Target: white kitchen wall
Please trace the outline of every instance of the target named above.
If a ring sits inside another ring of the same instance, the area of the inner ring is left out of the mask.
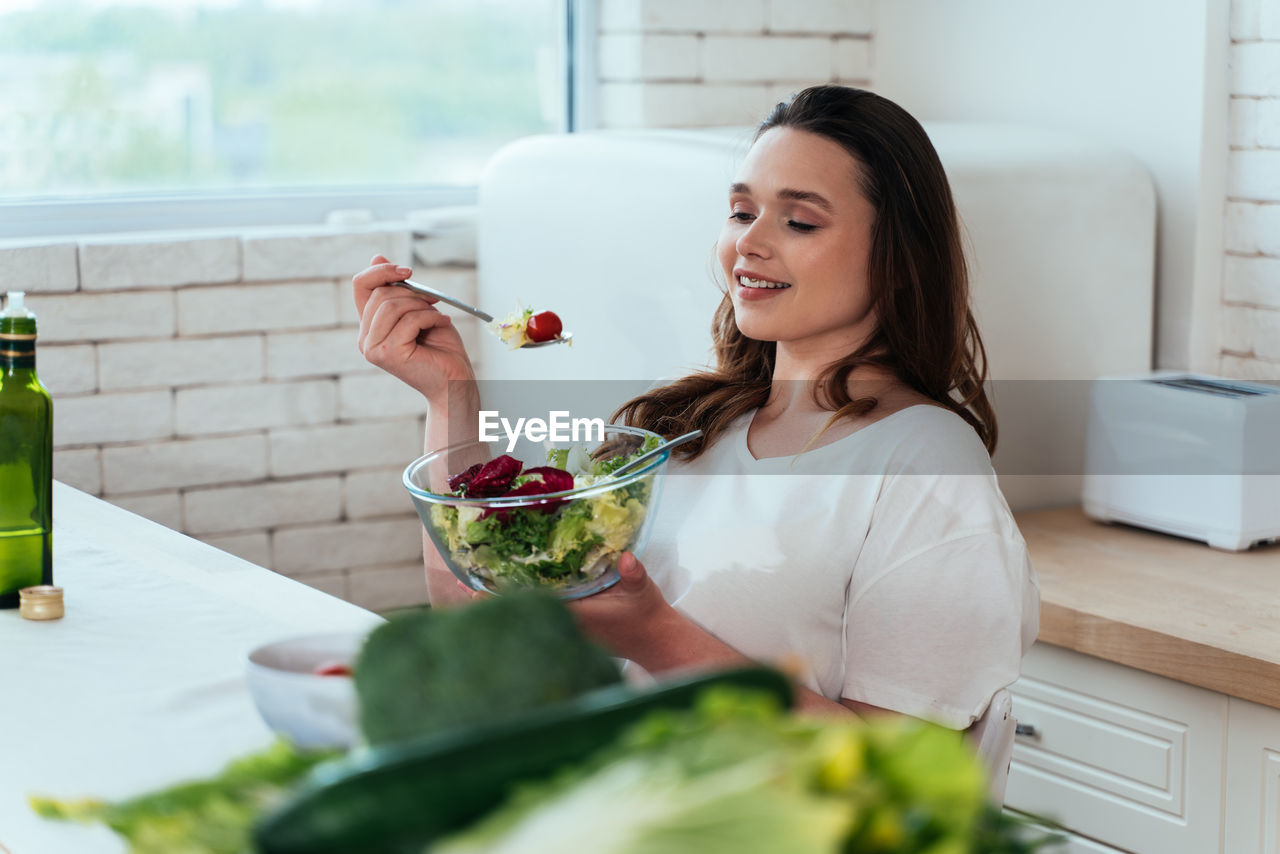
[[[1134,153],[1152,174],[1159,196],[1154,362],[1162,367],[1216,370],[1218,349],[1215,315],[1220,311],[1222,239],[1227,133],[1228,5],[1224,0],[1077,0],[1071,3],[1025,3],[1018,0],[883,0],[879,7],[875,88],[924,119],[999,121],[1037,125],[1085,135]]]
[[[598,101],[596,113],[603,128],[754,125],[778,102],[804,86],[828,81],[864,85],[870,81],[874,3],[868,0],[599,0]]]
[[[1222,372],[1233,377],[1280,380],[1280,3],[1275,0],[1233,0],[1231,12],[1230,143],[1227,159],[1227,199],[1225,213],[1222,307],[1220,330]]]

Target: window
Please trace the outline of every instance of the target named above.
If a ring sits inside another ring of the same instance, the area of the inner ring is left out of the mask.
[[[487,158],[503,144],[525,135],[566,129],[569,103],[566,0],[56,0],[0,0],[0,73],[5,95],[0,101],[0,234],[67,232],[78,216],[67,207],[113,212],[114,228],[132,204],[172,224],[172,211],[221,204],[236,221],[274,219],[307,206],[372,208],[379,215],[441,201],[467,200]],[[152,227],[143,213],[134,227]]]

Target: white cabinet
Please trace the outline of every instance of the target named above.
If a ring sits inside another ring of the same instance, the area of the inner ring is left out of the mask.
[[[1023,677],[1012,687],[1014,715],[1022,725],[1033,727],[1036,734],[1017,737],[1005,802],[1010,808],[1052,818],[1082,837],[1137,854],[1209,854],[1220,850],[1224,749],[1228,712],[1226,696],[1048,645],[1036,644],[1023,663]]]
[[[1280,854],[1280,710],[1233,698],[1230,702],[1230,715],[1227,747],[1226,808],[1223,850],[1229,854]]]
[[[1106,845],[1072,834],[1065,834],[1066,838],[1060,846],[1052,849],[1053,854],[1126,854],[1123,850]]]

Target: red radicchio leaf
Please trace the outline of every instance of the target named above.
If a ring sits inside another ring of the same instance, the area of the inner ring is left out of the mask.
[[[523,475],[528,476],[540,475],[543,484],[547,487],[543,492],[554,492],[567,491],[574,488],[574,477],[566,471],[550,466],[542,466],[524,470]]]
[[[567,472],[553,467],[536,467],[523,471],[524,476],[536,475],[541,478],[527,481],[505,493],[501,497],[533,496],[573,489],[573,476]],[[537,505],[544,513],[550,513],[565,502],[561,499],[553,499]],[[480,518],[483,519],[496,513],[500,520],[505,521],[508,508],[502,509],[492,508],[484,511]]]
[[[480,470],[484,467],[484,463],[475,463],[464,471],[447,478],[447,484],[451,492],[456,492],[458,489],[469,485]]]
[[[521,462],[507,455],[502,455],[487,463],[477,472],[467,486],[466,498],[496,497],[504,494],[516,476],[520,473],[522,466]]]

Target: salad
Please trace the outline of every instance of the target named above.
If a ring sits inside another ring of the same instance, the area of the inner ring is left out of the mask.
[[[611,473],[630,460],[662,443],[660,437],[648,436],[642,444],[636,436],[623,451],[603,446],[592,456],[581,446],[548,451],[548,465],[529,468],[507,454],[471,467],[450,477],[447,484],[456,497],[477,498],[554,496],[526,507],[486,507],[470,505],[432,504],[429,516],[437,544],[447,551],[454,568],[481,579],[490,590],[524,587],[575,587],[596,579],[615,566],[619,555],[632,545],[647,513],[652,484],[648,476],[612,489],[606,486],[616,480]],[[594,486],[607,487],[578,497],[553,498],[558,494]]]
[[[513,350],[530,344],[547,342],[560,337],[563,330],[562,320],[552,311],[535,312],[531,309],[523,308],[519,311],[513,312],[501,321],[494,320],[489,327]]]

